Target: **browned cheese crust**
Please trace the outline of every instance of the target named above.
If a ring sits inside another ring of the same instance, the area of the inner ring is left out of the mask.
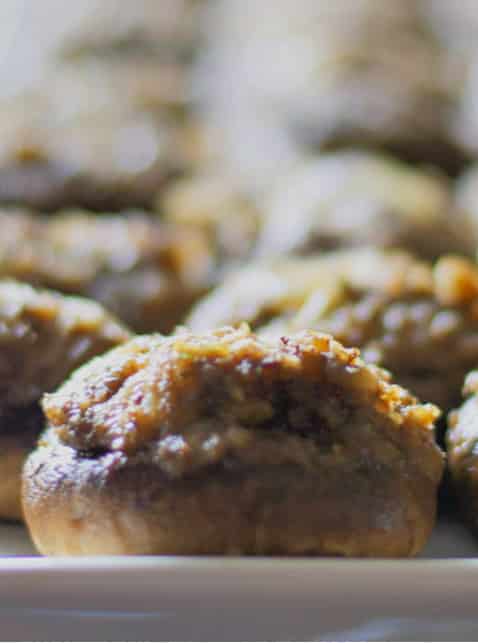
[[[364,358],[391,371],[396,380],[423,400],[433,402],[447,411],[459,403],[461,386],[465,376],[478,362],[478,269],[467,260],[451,256],[441,258],[433,268],[403,252],[384,252],[374,249],[335,252],[318,258],[272,261],[249,266],[234,273],[220,286],[196,306],[187,323],[193,330],[213,328],[225,324],[234,324],[246,321],[265,334],[280,335],[304,329],[314,329],[330,333],[346,346],[356,346],[362,349]]]
[[[198,230],[191,231],[181,226],[163,224],[140,213],[96,216],[80,211],[64,213],[52,218],[44,218],[24,212],[0,213],[0,225],[3,231],[0,240],[0,275],[17,279],[63,292],[83,295],[99,301],[109,310],[139,332],[154,331],[168,332],[183,318],[195,300],[206,292],[211,282],[213,269],[213,258],[207,238]]]
[[[401,387],[391,384],[386,373],[361,361],[356,350],[347,350],[328,336],[311,332],[275,341],[260,339],[243,326],[239,329],[226,328],[202,335],[146,336],[138,338],[83,367],[54,394],[45,397],[42,404],[49,425],[36,452],[29,459],[24,470],[23,503],[27,522],[35,545],[43,554],[260,554],[372,556],[408,556],[417,553],[426,542],[435,521],[436,493],[443,469],[443,457],[434,440],[433,426],[439,411],[431,405],[422,405]]]
[[[130,333],[96,303],[73,297],[68,298],[54,293],[35,290],[29,286],[9,281],[0,281],[0,352],[2,357],[0,372],[0,518],[18,519],[21,515],[20,494],[20,477],[22,464],[27,454],[32,450],[44,423],[38,401],[44,392],[53,390],[76,368],[90,359],[127,340]]]

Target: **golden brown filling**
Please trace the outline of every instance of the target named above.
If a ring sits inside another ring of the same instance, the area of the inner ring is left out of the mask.
[[[245,328],[227,329],[202,336],[180,335],[170,338],[155,336],[139,338],[80,369],[57,393],[44,397],[43,406],[50,429],[45,440],[57,440],[91,456],[111,451],[130,456],[144,454],[170,476],[181,477],[213,465],[293,464],[309,468],[335,464],[346,468],[402,466],[420,466],[433,478],[441,467],[441,458],[434,442],[433,425],[438,413],[431,405],[422,406],[406,391],[390,384],[384,373],[361,362],[356,351],[344,349],[328,336],[310,333],[272,343],[258,339]],[[422,462],[424,453],[431,455],[428,464]]]
[[[364,359],[379,364],[392,372],[400,383],[424,400],[431,401],[445,408],[451,408],[459,402],[463,377],[478,361],[478,323],[475,315],[466,308],[443,307],[436,300],[425,297],[417,297],[394,300],[377,294],[371,294],[336,309],[326,318],[311,325],[325,332],[329,332],[347,346],[361,346]]]

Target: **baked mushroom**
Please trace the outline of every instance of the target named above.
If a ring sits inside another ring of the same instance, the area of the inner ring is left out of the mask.
[[[74,297],[64,297],[56,293],[36,290],[27,285],[1,279],[0,287],[0,518],[19,519],[21,515],[20,494],[20,476],[24,459],[32,449],[45,423],[39,404],[42,395],[55,389],[75,369],[92,358],[125,341],[130,337],[129,332],[100,306],[94,302]]]
[[[171,178],[195,163],[184,143],[194,125],[190,71],[199,38],[198,2],[168,2],[168,6],[149,0],[141,0],[127,7],[117,0],[90,0],[81,7],[63,9],[57,4],[46,3],[45,11],[55,11],[60,26],[40,48],[42,59],[41,72],[2,99],[0,106],[0,203],[19,205],[52,212],[65,207],[79,207],[99,211],[116,211],[130,207],[152,208],[157,193]]]
[[[137,331],[170,331],[186,314],[194,301],[206,292],[212,283],[214,268],[214,257],[206,237],[198,230],[190,230],[182,226],[167,225],[140,213],[96,216],[83,211],[69,212],[52,217],[44,217],[21,211],[0,213],[1,236],[0,241],[0,275],[70,294],[79,294],[99,301]]]
[[[336,252],[313,258],[277,260],[251,265],[233,273],[215,290],[196,305],[186,323],[193,330],[213,328],[225,324],[248,322],[262,334],[285,335],[305,329],[314,329],[330,333],[344,345],[361,348],[365,360],[379,365],[391,371],[396,380],[423,400],[433,402],[448,411],[459,403],[463,378],[478,362],[478,270],[473,263],[456,256],[442,257],[434,267],[403,252],[365,249]]]
[[[464,395],[467,398],[458,409],[451,412],[448,417],[448,430],[446,435],[448,468],[451,474],[451,480],[457,502],[466,521],[474,532],[478,535],[478,458],[476,445],[478,440],[478,375],[477,371],[471,371],[465,380]]]
[[[23,508],[33,541],[41,553],[52,555],[127,554],[257,554],[375,556],[411,556],[423,547],[434,524],[437,487],[443,471],[443,457],[434,440],[433,426],[439,411],[431,405],[421,405],[408,392],[390,382],[387,373],[360,360],[356,349],[347,350],[329,336],[309,332],[271,342],[254,336],[245,325],[239,329],[226,328],[198,336],[184,332],[168,338],[159,335],[139,337],[78,370],[57,392],[42,399],[48,426],[35,453],[28,458],[23,477]]]
[[[262,189],[275,182],[282,171],[294,166],[298,158],[318,150],[357,147],[385,150],[405,160],[439,166],[450,172],[458,171],[470,157],[466,141],[456,133],[455,121],[459,112],[466,79],[469,53],[458,55],[438,33],[438,22],[451,23],[446,17],[438,21],[422,0],[358,0],[352,3],[348,0],[262,0],[222,0],[217,4],[216,27],[210,39],[210,53],[205,71],[206,103],[211,120],[220,127],[226,141],[225,157],[250,185]],[[448,2],[448,13],[460,15],[464,3],[452,8]],[[473,138],[473,128],[468,128],[468,138]],[[467,29],[473,21],[465,19]],[[476,42],[476,32],[470,40]]]
[[[0,106],[0,204],[26,206],[50,213],[68,207],[81,207],[97,211],[116,211],[130,207],[152,207],[157,192],[180,170],[181,160],[176,156],[177,142],[181,128],[167,111],[151,105],[155,100],[159,101],[156,76],[161,75],[155,67],[145,63],[141,66],[133,62],[119,69],[111,64],[99,67],[94,61],[64,73],[57,70],[43,82],[48,91],[33,88],[30,93],[3,100]]]
[[[478,226],[476,221],[454,203],[451,184],[446,178],[435,173],[407,165],[393,158],[358,150],[349,150],[319,156],[302,163],[282,179],[276,188],[267,193],[263,206],[264,218],[258,245],[258,254],[262,256],[288,254],[308,254],[322,250],[332,250],[341,247],[371,245],[387,248],[400,247],[429,259],[435,259],[445,253],[457,253],[473,256],[478,246]]]

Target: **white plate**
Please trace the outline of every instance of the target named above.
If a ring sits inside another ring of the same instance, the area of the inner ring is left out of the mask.
[[[24,529],[11,526],[0,527],[0,608],[0,640],[45,639],[81,640],[96,639],[145,640],[455,640],[476,640],[478,629],[476,614],[476,593],[478,579],[478,546],[460,524],[442,523],[438,527],[426,551],[419,560],[270,559],[258,558],[239,559],[156,557],[56,559],[35,558]]]

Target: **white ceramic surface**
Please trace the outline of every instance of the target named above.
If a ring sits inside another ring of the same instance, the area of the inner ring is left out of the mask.
[[[7,525],[0,528],[0,634],[0,640],[99,640],[348,640],[476,640],[478,633],[475,593],[478,581],[478,547],[461,525],[441,523],[422,558],[408,561],[315,559],[266,559],[178,558],[174,557],[55,559],[35,558],[24,529]]]

